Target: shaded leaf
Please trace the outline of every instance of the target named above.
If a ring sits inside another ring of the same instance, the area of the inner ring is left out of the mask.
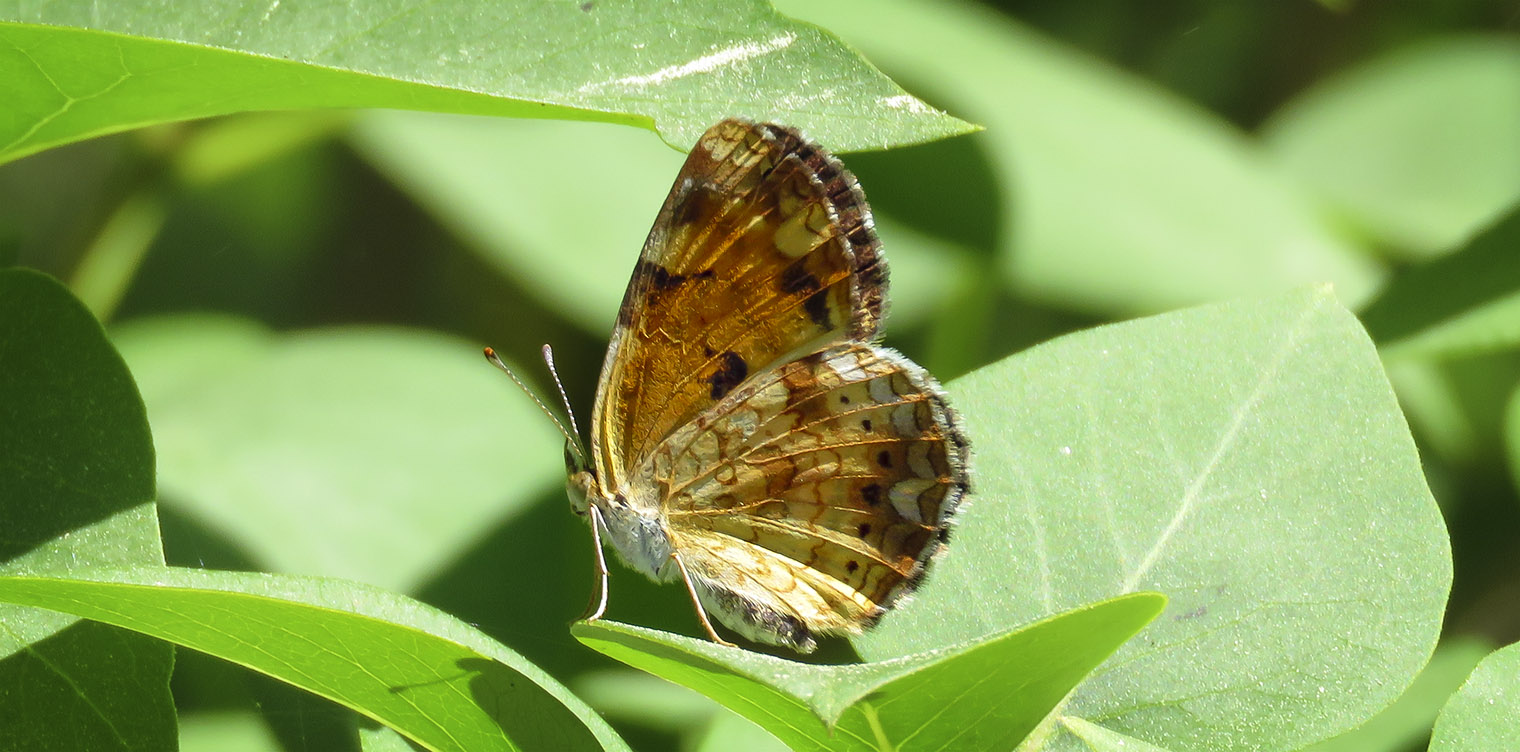
[[[340,576],[403,591],[421,585],[502,518],[535,501],[541,489],[559,481],[559,440],[551,424],[504,378],[480,357],[480,345],[420,331],[346,328],[275,335],[246,320],[220,317],[182,316],[138,321],[117,329],[116,340],[138,376],[155,430],[165,502],[243,546],[263,567],[292,573]]]
[[[1359,232],[1405,253],[1426,256],[1451,248],[1495,220],[1520,198],[1520,71],[1520,42],[1511,35],[1471,35],[1432,41],[1395,52],[1321,81],[1283,107],[1263,129],[1265,143],[1274,156],[1324,203]]]
[[[1330,229],[1307,202],[1273,170],[1255,143],[1231,125],[1158,88],[1043,37],[989,8],[964,2],[920,2],[916,0],[847,0],[825,3],[782,0],[781,9],[833,28],[887,68],[922,81],[925,94],[988,128],[972,137],[988,155],[998,187],[999,252],[1006,284],[1034,299],[1101,314],[1149,312],[1235,295],[1275,293],[1298,284],[1332,282],[1345,300],[1359,302],[1373,292],[1382,270]]]
[[[92,316],[60,283],[39,273],[20,269],[0,269],[0,531],[0,575],[31,571],[70,571],[87,567],[164,562],[154,503],[153,446],[141,401],[127,369]],[[154,750],[171,748],[175,737],[174,712],[167,685],[174,657],[168,645],[97,624],[79,623],[67,615],[0,604],[0,728],[4,746],[16,749],[100,748]]]
[[[1401,272],[1362,314],[1369,332],[1389,359],[1460,357],[1520,346],[1520,239],[1520,203],[1509,214],[1458,252]]]

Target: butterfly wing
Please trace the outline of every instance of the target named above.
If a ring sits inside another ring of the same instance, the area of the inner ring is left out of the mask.
[[[949,520],[969,486],[967,443],[936,382],[918,366],[885,348],[856,341],[831,347],[754,376],[694,421],[673,432],[634,472],[634,485],[664,498],[666,528],[673,546],[681,552],[707,608],[725,624],[752,639],[811,650],[814,632],[859,633],[916,584],[947,536]]]
[[[711,128],[694,147],[652,229],[625,296],[603,368],[593,414],[592,441],[597,476],[604,490],[623,488],[627,468],[649,454],[670,432],[701,414],[747,378],[777,362],[834,341],[872,338],[881,320],[886,278],[868,208],[854,179],[835,159],[788,128],[729,119]]]

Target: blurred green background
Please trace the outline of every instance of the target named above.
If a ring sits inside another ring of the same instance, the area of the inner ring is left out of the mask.
[[[405,591],[473,623],[555,674],[608,715],[637,747],[729,748],[749,727],[692,694],[619,668],[572,641],[564,626],[579,613],[592,584],[589,535],[565,507],[558,437],[527,400],[479,359],[481,344],[503,351],[543,396],[553,393],[536,353],[551,342],[566,389],[584,423],[614,312],[644,236],[683,158],[646,131],[608,124],[479,118],[393,111],[260,113],[149,128],[58,148],[0,167],[0,262],[36,267],[65,280],[111,329],[145,396],[157,446],[165,546],[170,564],[338,575]],[[786,0],[780,10],[834,31],[912,93],[987,130],[966,137],[844,158],[872,200],[894,277],[887,341],[947,380],[1066,331],[1191,304],[1330,281],[1378,338],[1452,532],[1456,574],[1443,648],[1402,712],[1343,749],[1420,749],[1436,708],[1487,648],[1520,639],[1520,508],[1513,459],[1520,454],[1520,307],[1513,305],[1520,265],[1520,2],[1207,2],[808,3]],[[175,678],[187,749],[343,749],[355,721],[339,708],[184,651]],[[611,618],[695,634],[684,592],[613,571]],[[1501,334],[1477,341],[1420,337],[1474,312],[1498,318]],[[1443,284],[1431,269],[1486,257],[1488,285]]]

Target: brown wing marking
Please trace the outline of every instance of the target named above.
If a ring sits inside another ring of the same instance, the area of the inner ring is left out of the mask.
[[[949,523],[969,484],[967,444],[937,386],[923,370],[889,350],[864,343],[842,343],[751,378],[696,421],[678,430],[633,472],[634,485],[662,499],[667,530],[695,572],[708,572],[706,588],[721,590],[731,582],[733,592],[712,597],[749,605],[715,612],[724,623],[746,635],[766,635],[787,644],[810,640],[809,631],[857,632],[874,622],[893,602],[915,586],[947,536]]]
[[[788,128],[730,120],[712,127],[694,147],[648,239],[625,298],[603,369],[592,430],[603,488],[621,488],[626,467],[635,464],[678,427],[690,421],[746,380],[782,359],[832,342],[873,337],[880,325],[887,274],[863,195],[854,179],[835,159]]]

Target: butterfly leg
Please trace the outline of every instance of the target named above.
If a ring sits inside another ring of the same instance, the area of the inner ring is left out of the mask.
[[[608,581],[609,575],[600,535],[601,529],[604,524],[599,509],[593,504],[587,507],[593,538],[593,544],[596,560],[596,582],[591,599],[579,620],[591,622],[598,620],[605,612],[608,599]]]
[[[693,582],[679,553],[672,553],[672,558],[676,563],[688,593],[691,598],[700,621],[712,641],[720,645],[728,647],[738,647],[733,643],[725,640],[717,634],[699,598]]]

